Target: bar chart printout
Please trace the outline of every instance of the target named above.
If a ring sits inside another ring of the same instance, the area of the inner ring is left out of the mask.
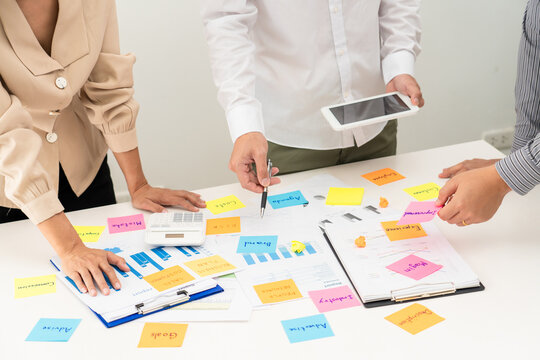
[[[318,253],[315,247],[311,242],[306,242],[305,245],[306,247],[304,251],[299,253],[293,252],[290,250],[290,246],[278,246],[275,252],[270,253],[252,254],[243,254],[244,261],[248,265],[254,265],[258,263],[265,263],[273,261],[278,261],[286,259],[292,259],[292,258],[312,255]]]

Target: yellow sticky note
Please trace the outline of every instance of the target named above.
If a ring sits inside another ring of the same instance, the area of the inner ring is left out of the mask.
[[[16,278],[14,282],[15,290],[15,298],[21,298],[52,293],[56,293],[56,277],[53,273],[53,275],[48,275],[35,277],[21,278]]]
[[[379,170],[366,174],[362,175],[362,177],[379,186],[380,186],[396,181],[406,178],[400,174],[396,171],[390,168],[386,168]]]
[[[326,205],[360,205],[362,201],[364,193],[364,188],[344,188],[330,187],[328,193],[326,200]]]
[[[421,304],[415,303],[389,316],[385,317],[385,319],[400,327],[413,335],[418,333],[446,319],[439,316]]]
[[[206,202],[207,208],[215,215],[226,212],[246,207],[235,195],[231,195],[229,196],[209,201]]]
[[[381,224],[384,230],[390,241],[396,241],[427,236],[427,235],[420,223],[419,224],[397,225],[397,221],[391,221],[387,222],[382,222]]]
[[[206,229],[206,235],[213,235],[222,234],[237,233],[241,232],[240,217],[226,217],[228,218],[209,219],[207,220]]]
[[[99,239],[105,228],[105,226],[74,226],[75,229],[79,236],[82,240],[84,242],[97,242]]]
[[[303,298],[298,288],[295,283],[292,279],[287,279],[289,280],[284,280],[258,285],[253,286],[259,298],[263,304],[274,303],[301,298]]]
[[[183,343],[188,326],[188,324],[162,323],[145,323],[138,346],[139,348],[168,347],[181,347]]]
[[[437,198],[439,194],[440,186],[432,182],[421,185],[404,189],[405,192],[412,196],[419,201],[423,201]]]
[[[159,291],[163,291],[188,282],[194,280],[195,278],[185,270],[178,265],[176,265],[169,268],[165,269],[153,274],[143,277],[152,287]]]
[[[197,274],[202,277],[208,276],[232,270],[237,268],[218,255],[214,255],[206,258],[185,262],[184,265],[191,269]]]

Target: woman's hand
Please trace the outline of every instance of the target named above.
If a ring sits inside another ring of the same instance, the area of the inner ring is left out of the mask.
[[[451,178],[458,174],[466,171],[480,168],[489,166],[494,164],[501,159],[478,159],[476,158],[471,160],[466,160],[448,168],[443,169],[443,170],[439,175],[440,178]]]
[[[144,210],[148,210],[154,212],[162,212],[165,210],[164,206],[180,206],[190,211],[198,212],[200,208],[206,207],[206,203],[201,199],[199,194],[194,193],[182,190],[175,190],[158,188],[154,188],[147,184],[134,191],[132,195],[132,203],[134,207]]]

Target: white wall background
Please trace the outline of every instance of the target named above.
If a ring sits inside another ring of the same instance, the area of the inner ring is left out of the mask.
[[[144,170],[150,184],[191,190],[235,182],[237,177],[228,170],[228,160],[232,146],[223,112],[216,100],[216,91],[212,81],[202,25],[199,15],[199,2],[195,0],[117,0],[122,52],[134,52],[138,56],[135,67],[136,99],[142,104],[137,127]],[[423,89],[426,105],[416,117],[404,120],[399,124],[398,141],[398,152],[407,152],[480,139],[483,131],[508,127],[514,125],[514,87],[517,51],[521,30],[521,23],[526,0],[424,0],[421,11],[423,25],[422,52],[417,62],[417,78]],[[125,192],[126,186],[120,171],[114,160],[110,161],[117,192]]]

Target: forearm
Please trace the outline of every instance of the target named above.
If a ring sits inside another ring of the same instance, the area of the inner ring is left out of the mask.
[[[148,184],[143,172],[139,153],[138,148],[125,152],[114,152],[114,155],[121,169],[126,180],[129,192],[132,196],[138,189]]]
[[[64,213],[61,212],[38,224],[38,228],[48,241],[59,256],[62,257],[77,248],[84,245],[74,228]]]

